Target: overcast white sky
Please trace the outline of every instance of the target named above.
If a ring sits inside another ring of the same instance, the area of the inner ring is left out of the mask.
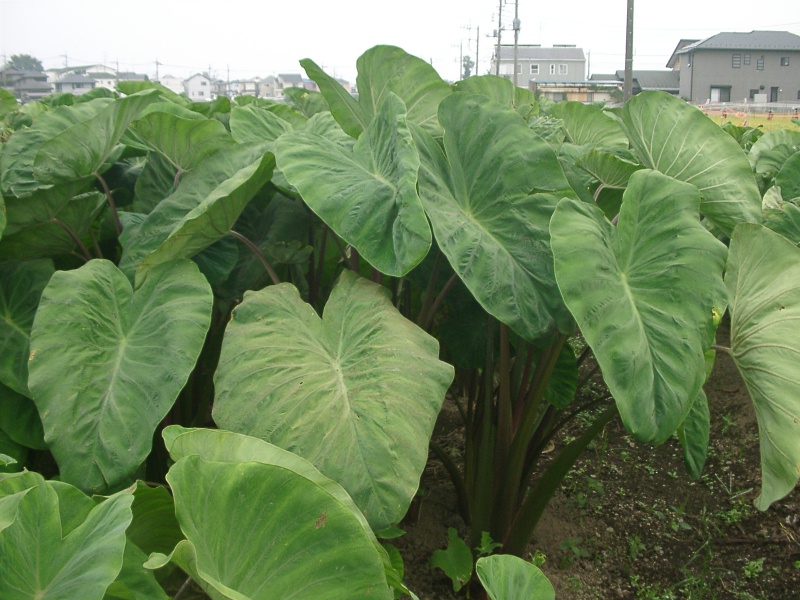
[[[156,59],[162,64],[158,73],[185,76],[210,69],[216,77],[236,79],[302,71],[297,61],[310,57],[330,73],[354,81],[357,56],[376,44],[393,44],[431,62],[444,79],[458,79],[460,52],[475,57],[477,39],[481,74],[488,72],[494,38],[489,37],[496,28],[500,0],[244,0],[223,2],[203,0],[0,0],[0,54],[33,54],[48,67],[100,63],[154,76]],[[800,2],[796,0],[636,0],[634,18],[634,69],[662,69],[680,38],[706,38],[721,31],[785,30],[800,34]],[[519,0],[520,43],[575,44],[587,52],[591,73],[608,73],[624,67],[626,0]],[[504,2],[502,43],[513,43],[514,0]]]

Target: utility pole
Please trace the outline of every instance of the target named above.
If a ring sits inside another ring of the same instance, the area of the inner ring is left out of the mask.
[[[500,72],[500,60],[501,44],[502,22],[502,14],[503,0],[499,0],[498,18],[497,41],[496,66],[496,75],[499,76]]]
[[[161,64],[158,60],[157,58],[155,62],[156,70],[156,81],[157,83],[160,82],[159,73],[159,67]]]
[[[476,41],[476,50],[475,67],[475,71],[476,75],[480,74],[479,71],[479,50],[480,30],[480,26],[477,26]]]
[[[633,40],[634,8],[634,0],[627,0],[626,42],[625,59],[625,68],[623,94],[623,103],[627,102],[632,96],[632,77],[633,55]]]
[[[518,40],[520,28],[520,20],[518,17],[519,0],[515,0],[515,15],[514,19],[512,23],[514,32],[514,86],[517,87],[518,59]]]

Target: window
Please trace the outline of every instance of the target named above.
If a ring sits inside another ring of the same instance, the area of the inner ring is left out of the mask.
[[[198,91],[198,96],[204,96],[204,91]]]
[[[732,54],[732,68],[740,68],[741,66],[742,56],[743,55],[739,54],[734,53],[736,54]]]
[[[205,86],[207,85],[207,81],[203,80],[201,80],[200,84],[201,86]]]
[[[550,64],[549,71],[549,72],[551,75],[555,74],[555,70],[556,66],[555,64]]]
[[[797,97],[798,100],[800,100],[800,90],[798,90]]]
[[[764,70],[764,56],[762,55],[758,58],[756,66],[757,70]]]
[[[787,56],[780,58],[780,66],[784,67],[785,66],[789,66],[789,57]]]
[[[754,100],[755,96],[755,95],[760,93],[760,90],[758,89],[750,89],[749,92],[749,96],[750,100]]]
[[[743,57],[743,58],[744,65],[750,65],[751,63],[751,55],[749,54],[745,54]]]
[[[568,72],[568,65],[566,64],[559,64],[559,71],[558,69],[559,74],[567,74]]]
[[[530,67],[530,74],[533,75],[538,75],[539,73],[539,64],[531,64]]]

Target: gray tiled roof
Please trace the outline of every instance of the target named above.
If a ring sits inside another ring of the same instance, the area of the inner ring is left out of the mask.
[[[66,83],[70,84],[79,83],[93,83],[96,81],[94,79],[81,75],[71,74],[67,74],[57,80],[57,83]]]
[[[638,85],[643,90],[662,90],[679,89],[679,79],[680,75],[678,71],[664,70],[634,70],[632,74]],[[624,82],[624,69],[616,72],[618,78]]]
[[[523,60],[585,60],[584,49],[570,46],[560,47],[546,47],[527,45],[518,45],[518,59]],[[500,45],[500,60],[513,60],[514,54],[514,49],[513,45]]]
[[[800,50],[800,36],[786,31],[752,31],[747,33],[731,32],[723,32],[686,46],[675,53],[680,54],[699,49],[718,50],[733,50],[737,49],[748,50]]]

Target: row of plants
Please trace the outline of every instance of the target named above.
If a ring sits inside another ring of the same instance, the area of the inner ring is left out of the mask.
[[[617,414],[637,441],[654,444],[679,436],[690,476],[700,477],[708,445],[710,415],[702,388],[718,350],[731,354],[748,386],[759,421],[763,486],[755,505],[762,511],[794,489],[800,467],[800,249],[800,131],[725,131],[683,101],[661,93],[642,93],[617,110],[573,102],[545,103],[500,77],[480,76],[448,85],[427,63],[392,46],[376,46],[358,59],[358,100],[308,58],[300,63],[322,92],[292,90],[285,104],[247,97],[196,104],[152,82],[122,83],[116,93],[62,94],[22,106],[1,90],[0,217],[0,453],[6,473],[0,480],[0,597],[12,598],[92,598],[165,598],[193,582],[213,598],[391,598],[414,594],[402,582],[402,560],[391,543],[418,487],[435,421],[448,391],[463,417],[466,433],[463,465],[433,444],[451,475],[469,535],[436,559],[459,587],[494,598],[553,598],[553,589],[538,569],[522,559],[543,510],[581,452]],[[589,426],[542,468],[542,452],[564,427],[590,415]],[[580,368],[591,356],[610,393],[582,402]],[[715,345],[715,328],[726,313],[731,321],[731,347]]]

